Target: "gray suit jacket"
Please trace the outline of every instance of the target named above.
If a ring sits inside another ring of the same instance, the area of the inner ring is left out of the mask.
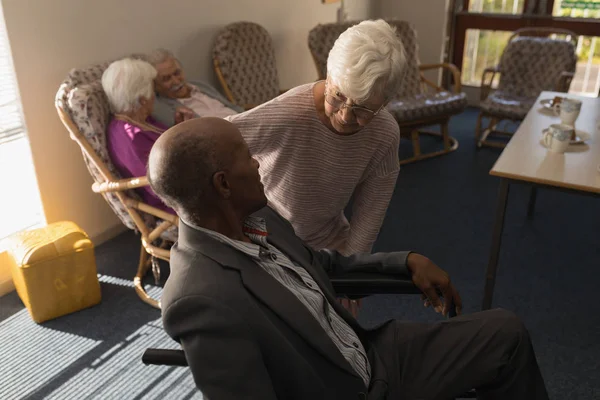
[[[388,324],[369,330],[364,329],[336,300],[336,295],[328,277],[349,272],[379,272],[409,275],[406,265],[407,252],[367,254],[344,257],[330,250],[314,251],[296,236],[290,223],[270,208],[266,207],[255,214],[266,219],[270,242],[309,272],[339,315],[356,331],[366,350],[372,367],[372,379],[368,388],[303,304],[249,257],[195,229],[180,222],[179,239],[171,251],[171,271],[161,299],[163,324],[168,334],[182,345],[198,388],[209,400],[272,399],[306,400],[327,399],[385,399],[388,378],[376,339]]]
[[[183,106],[177,99],[173,99],[160,96],[156,96],[156,97],[152,113],[152,117],[156,120],[164,124],[165,126],[170,127],[174,125],[174,116],[177,108]],[[188,83],[198,87],[201,92],[210,97],[220,102],[227,107],[237,112],[243,112],[243,108],[230,102],[216,89],[207,83],[200,81],[191,81]],[[196,118],[201,116],[194,112]]]

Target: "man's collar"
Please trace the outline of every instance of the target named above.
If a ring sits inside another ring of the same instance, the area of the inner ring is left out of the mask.
[[[251,239],[256,244],[267,247],[267,240],[268,232],[266,226],[266,222],[264,218],[257,216],[249,215],[244,221],[242,229],[243,233]],[[206,234],[223,242],[227,242],[227,240],[236,240],[231,238],[230,238],[223,234],[197,225],[186,220],[180,217],[181,221],[190,227],[198,231]]]
[[[228,265],[239,270],[239,256],[235,252],[229,251],[231,247],[220,240],[214,235],[207,235],[206,228],[202,228],[190,223],[184,219],[180,217],[179,230],[177,243],[181,246],[198,251],[224,265]],[[268,207],[266,207],[249,216],[249,221],[263,222],[266,226],[266,221],[276,223],[278,214]],[[269,236],[269,241],[276,238]],[[264,236],[264,240],[267,241],[267,236]],[[285,246],[282,242],[280,246]],[[266,232],[266,228],[262,232]]]
[[[244,233],[254,234],[267,237],[268,233],[266,226],[266,222],[264,218],[258,216],[250,215],[244,221],[242,229]],[[202,227],[190,222],[184,218],[180,216],[180,220],[184,222],[188,226],[205,233],[208,231],[211,233],[225,237],[226,236],[218,232]]]

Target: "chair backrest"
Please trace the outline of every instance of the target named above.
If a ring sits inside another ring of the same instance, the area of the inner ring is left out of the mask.
[[[248,22],[238,22],[226,26],[218,34],[213,47],[213,60],[216,73],[225,93],[230,101],[243,107],[255,106],[268,101],[278,96],[280,92],[280,88],[273,43],[271,37],[266,29],[256,23]]]
[[[61,119],[69,131],[72,139],[80,145],[85,163],[95,182],[99,183],[121,179],[120,175],[109,157],[106,141],[106,129],[111,117],[109,104],[101,84],[102,73],[111,63],[107,62],[81,69],[72,69],[61,85],[55,97],[55,104]],[[102,193],[105,199],[122,222],[130,229],[137,229],[136,225],[123,203],[115,193]],[[135,199],[140,199],[135,192],[129,191],[127,195]]]
[[[403,43],[407,62],[406,69],[406,75],[401,88],[397,97],[411,97],[422,93],[421,81],[419,67],[418,44],[416,31],[412,25],[406,21],[394,20],[385,20],[396,29],[396,33]],[[337,23],[319,24],[310,31],[308,37],[308,45],[317,69],[319,79],[325,79],[327,74],[327,60],[329,53],[338,37],[347,29],[361,22],[362,21],[350,21],[342,23]]]
[[[554,90],[560,79],[562,72],[575,72],[577,59],[575,45],[572,40],[563,40],[537,36],[522,36],[529,33],[540,32],[539,28],[519,30],[512,35],[500,59],[499,68],[501,72],[498,89],[515,96],[536,97],[544,90]],[[574,39],[576,34],[566,31]]]

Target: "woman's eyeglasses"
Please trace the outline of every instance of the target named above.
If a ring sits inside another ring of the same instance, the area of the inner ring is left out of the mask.
[[[325,100],[336,112],[343,108],[349,109],[354,115],[358,119],[365,120],[369,120],[376,116],[383,106],[383,105],[376,111],[370,109],[362,106],[350,105],[347,104],[346,101],[330,93],[326,89],[325,94]]]

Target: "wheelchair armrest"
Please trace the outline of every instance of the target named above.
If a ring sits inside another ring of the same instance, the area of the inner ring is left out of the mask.
[[[376,294],[418,294],[422,292],[415,286],[410,278],[396,275],[379,273],[350,273],[343,275],[330,277],[331,282],[338,294],[350,296],[366,296]],[[142,362],[147,365],[188,366],[183,350],[147,348],[142,355]],[[449,318],[456,315],[454,305],[451,305]]]
[[[348,273],[348,274],[336,276],[331,276],[330,280],[337,294],[349,296],[366,296],[376,294],[418,294],[422,292],[413,284],[412,280],[408,277],[390,274],[378,273]]]
[[[161,349],[149,348],[144,351],[142,357],[142,361],[144,364],[178,366],[187,366],[188,364],[184,354],[183,350]]]

